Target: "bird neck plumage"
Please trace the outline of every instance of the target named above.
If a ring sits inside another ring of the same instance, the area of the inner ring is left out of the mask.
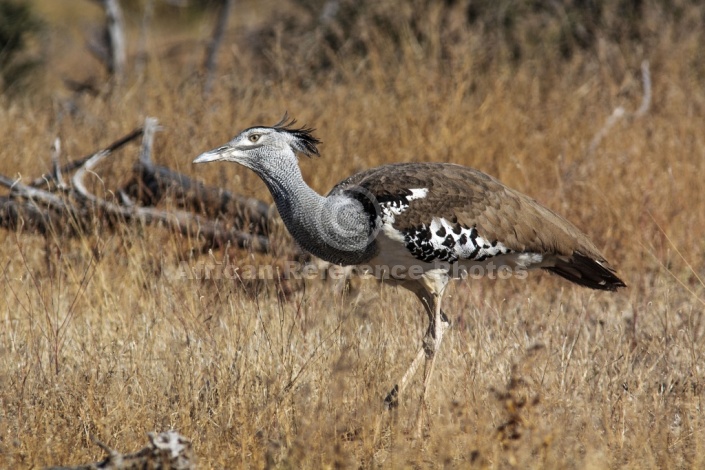
[[[369,235],[370,229],[369,216],[359,202],[348,196],[341,195],[329,197],[320,195],[306,184],[297,164],[285,164],[278,165],[276,175],[269,172],[260,175],[270,190],[281,217],[288,230],[300,246],[317,257],[336,264],[359,264],[371,258],[374,251]]]
[[[287,227],[291,230],[290,224],[305,223],[313,216],[320,213],[320,208],[325,204],[325,197],[320,195],[305,183],[298,165],[279,165],[276,174],[264,173],[260,175],[264,181],[273,197],[278,210]]]

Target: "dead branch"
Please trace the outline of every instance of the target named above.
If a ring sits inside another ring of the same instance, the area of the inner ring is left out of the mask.
[[[0,175],[0,186],[10,187],[10,195],[0,198],[0,227],[16,230],[21,228],[30,232],[45,234],[52,230],[74,236],[88,228],[90,224],[83,207],[72,204],[64,194],[56,194],[46,190],[25,185],[18,181]]]
[[[127,454],[122,454],[94,438],[94,443],[106,452],[107,456],[103,461],[94,463],[70,467],[50,467],[45,470],[89,470],[93,469],[116,470],[141,469],[168,470],[192,470],[196,468],[194,452],[190,441],[175,431],[168,431],[157,434],[152,432],[148,434],[150,443],[138,452]]]
[[[222,5],[216,20],[216,24],[214,30],[212,38],[207,47],[204,67],[206,75],[204,85],[204,93],[207,94],[210,92],[213,83],[216,65],[216,57],[222,41],[230,14],[235,0],[222,0]]]
[[[98,152],[101,152],[105,152],[109,154],[118,150],[128,143],[140,137],[143,132],[143,128],[139,127],[109,145]],[[63,173],[68,173],[73,171],[85,164],[85,162],[94,156],[97,152],[93,153],[68,163],[59,169]],[[51,174],[44,174],[32,181],[31,186],[39,188],[44,187],[51,183],[56,183],[56,178]]]
[[[51,192],[25,185],[17,180],[13,180],[3,175],[0,175],[0,185],[7,187],[11,190],[11,196],[20,197],[40,202],[43,204],[55,209],[66,209],[67,205],[63,198]]]
[[[144,224],[150,224],[161,223],[173,230],[188,236],[210,240],[214,245],[224,245],[231,242],[242,248],[250,248],[255,251],[266,252],[269,248],[269,243],[266,237],[245,233],[235,228],[231,229],[225,228],[225,224],[210,220],[189,212],[181,211],[166,211],[148,207],[134,205],[130,206],[122,206],[98,197],[89,192],[84,181],[88,173],[92,172],[98,164],[110,154],[102,151],[97,153],[87,160],[84,165],[77,170],[72,179],[74,191],[84,200],[90,202],[92,206],[101,210],[105,214],[111,217],[127,221],[139,221]],[[142,149],[151,149],[154,135],[157,125],[157,119],[148,118],[145,125],[144,139],[149,142],[143,143]]]
[[[218,188],[208,187],[166,167],[154,165],[152,159],[154,135],[159,129],[157,119],[147,118],[143,126],[95,153],[62,166],[58,162],[61,141],[55,139],[51,160],[52,170],[34,181],[32,186],[0,174],[0,185],[10,189],[9,195],[0,196],[0,227],[43,234],[52,231],[72,236],[87,232],[97,223],[107,222],[110,226],[122,222],[135,222],[147,225],[159,225],[181,234],[207,242],[208,247],[231,245],[259,252],[268,252],[271,246],[268,236],[269,216],[269,205],[256,199],[239,196]],[[118,198],[114,198],[109,191],[104,191],[107,196],[95,194],[87,182],[100,163],[117,150],[141,135],[143,139],[133,176],[128,185],[117,190]],[[177,201],[178,210],[163,210],[154,206],[169,195]],[[74,172],[68,185],[62,178],[70,172]]]
[[[205,214],[209,218],[224,218],[240,229],[248,228],[248,232],[260,235],[268,235],[269,205],[257,199],[239,196],[222,189],[208,187],[166,167],[154,165],[151,158],[153,135],[158,129],[157,122],[155,118],[147,118],[145,122],[143,144],[138,162],[134,169],[135,177],[123,190],[124,196],[146,205],[155,206],[167,194],[175,198],[180,208]]]
[[[151,158],[155,133],[160,130],[157,119],[152,117],[146,117],[143,129],[144,136],[143,139],[139,157],[139,164],[146,166],[152,166],[152,160]]]
[[[119,4],[117,0],[103,0],[103,4],[106,12],[106,32],[108,56],[107,64],[109,73],[115,77],[118,81],[122,80],[125,72],[126,62],[126,44],[124,30],[124,24],[122,12]]]
[[[602,141],[607,135],[614,125],[625,116],[626,112],[622,106],[618,106],[613,110],[612,114],[608,117],[603,126],[595,135],[592,140],[589,146],[588,151],[588,155],[592,155],[595,151]]]
[[[167,167],[152,165],[146,166],[139,163],[135,167],[135,178],[125,187],[125,193],[139,203],[146,205],[156,205],[167,194],[174,198],[181,209],[202,213],[210,218],[224,218],[234,225],[242,229],[246,228],[253,233],[263,235],[268,235],[269,211],[269,205],[260,200],[234,194],[221,188],[209,187]]]
[[[126,65],[126,43],[124,29],[124,22],[122,12],[118,0],[94,0],[98,3],[102,5],[105,12],[105,22],[104,26],[95,32],[87,41],[87,45],[88,51],[102,63],[106,68],[109,74],[119,84],[124,77]]]
[[[617,122],[624,118],[639,118],[644,116],[648,111],[650,107],[652,95],[649,61],[645,60],[641,63],[642,80],[643,92],[641,105],[636,111],[629,113],[621,105],[613,110],[612,114],[608,117],[603,126],[594,136],[589,145],[587,152],[588,155],[592,155],[600,144]]]
[[[65,186],[63,179],[59,160],[61,149],[61,140],[57,137],[54,142],[52,146],[52,153],[51,157],[52,165],[52,178],[56,181],[59,188],[64,188]]]
[[[11,198],[3,195],[0,199],[0,227],[4,227],[11,230],[22,230],[30,232],[38,233],[43,235],[49,233],[52,227],[55,228],[64,226],[66,219],[62,216],[61,212],[41,207],[31,200],[22,200]]]

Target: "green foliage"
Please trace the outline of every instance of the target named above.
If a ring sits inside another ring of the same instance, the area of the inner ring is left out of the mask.
[[[27,52],[32,37],[36,36],[41,28],[41,23],[32,11],[30,6],[26,3],[20,3],[10,0],[0,0],[0,85],[3,91],[15,88],[23,84],[35,68],[39,65],[40,61],[29,56]]]

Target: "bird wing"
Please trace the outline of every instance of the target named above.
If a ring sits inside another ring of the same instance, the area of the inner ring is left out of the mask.
[[[358,173],[336,185],[330,193],[364,193],[376,199],[378,206],[396,202],[404,206],[394,218],[393,227],[403,234],[419,234],[429,230],[434,219],[443,222],[444,231],[460,233],[474,228],[476,234],[490,245],[500,244],[513,252],[555,256],[556,264],[548,269],[574,282],[603,290],[606,285],[623,285],[595,245],[579,229],[559,215],[525,195],[506,186],[494,178],[474,169],[449,163],[401,163],[382,166]],[[413,190],[426,189],[424,197],[410,198]],[[440,227],[438,222],[433,229]]]

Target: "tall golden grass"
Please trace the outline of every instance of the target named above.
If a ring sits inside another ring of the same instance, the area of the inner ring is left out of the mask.
[[[314,279],[285,301],[272,286],[256,293],[231,280],[186,280],[174,275],[182,259],[199,261],[200,243],[157,228],[126,225],[73,239],[0,231],[0,269],[0,468],[28,468],[95,461],[103,457],[92,437],[123,450],[142,448],[147,432],[173,428],[192,439],[201,468],[270,467],[294,468],[425,467],[533,468],[705,468],[705,419],[703,415],[705,203],[702,184],[705,158],[705,79],[700,31],[648,16],[655,33],[645,47],[626,47],[606,41],[565,61],[538,56],[517,62],[483,60],[483,46],[474,30],[467,30],[448,56],[406,37],[393,44],[373,29],[365,58],[334,57],[333,73],[304,84],[288,68],[298,57],[276,55],[252,58],[247,47],[247,29],[278,7],[276,2],[238,2],[213,92],[204,98],[197,74],[211,23],[155,29],[147,42],[151,59],[143,73],[118,89],[105,88],[98,97],[72,96],[61,84],[62,77],[103,79],[98,62],[87,62],[82,36],[87,24],[100,21],[100,10],[88,8],[63,15],[52,1],[35,2],[52,19],[42,95],[3,100],[0,115],[1,173],[26,180],[48,170],[50,144],[59,135],[66,160],[89,153],[139,125],[145,116],[156,116],[165,129],[156,138],[155,160],[167,166],[236,192],[271,200],[256,176],[235,165],[190,166],[196,154],[221,144],[245,126],[274,123],[286,111],[314,128],[323,142],[321,158],[300,161],[305,178],[320,193],[356,170],[396,161],[448,161],[480,168],[560,212],[591,236],[630,287],[615,294],[588,291],[546,274],[534,273],[525,280],[477,280],[453,285],[444,305],[454,324],[437,360],[431,399],[431,427],[425,439],[412,439],[420,385],[418,377],[396,411],[382,415],[380,401],[414,356],[427,321],[416,300],[406,293],[366,281],[343,295]],[[112,157],[94,180],[108,194],[126,179],[138,150],[135,145]],[[641,118],[630,115],[642,104],[641,60],[650,61],[652,105]],[[618,105],[628,111],[592,149],[591,144]],[[264,60],[280,68],[281,74],[259,75],[254,63]],[[251,264],[265,261],[231,249],[229,255]]]

